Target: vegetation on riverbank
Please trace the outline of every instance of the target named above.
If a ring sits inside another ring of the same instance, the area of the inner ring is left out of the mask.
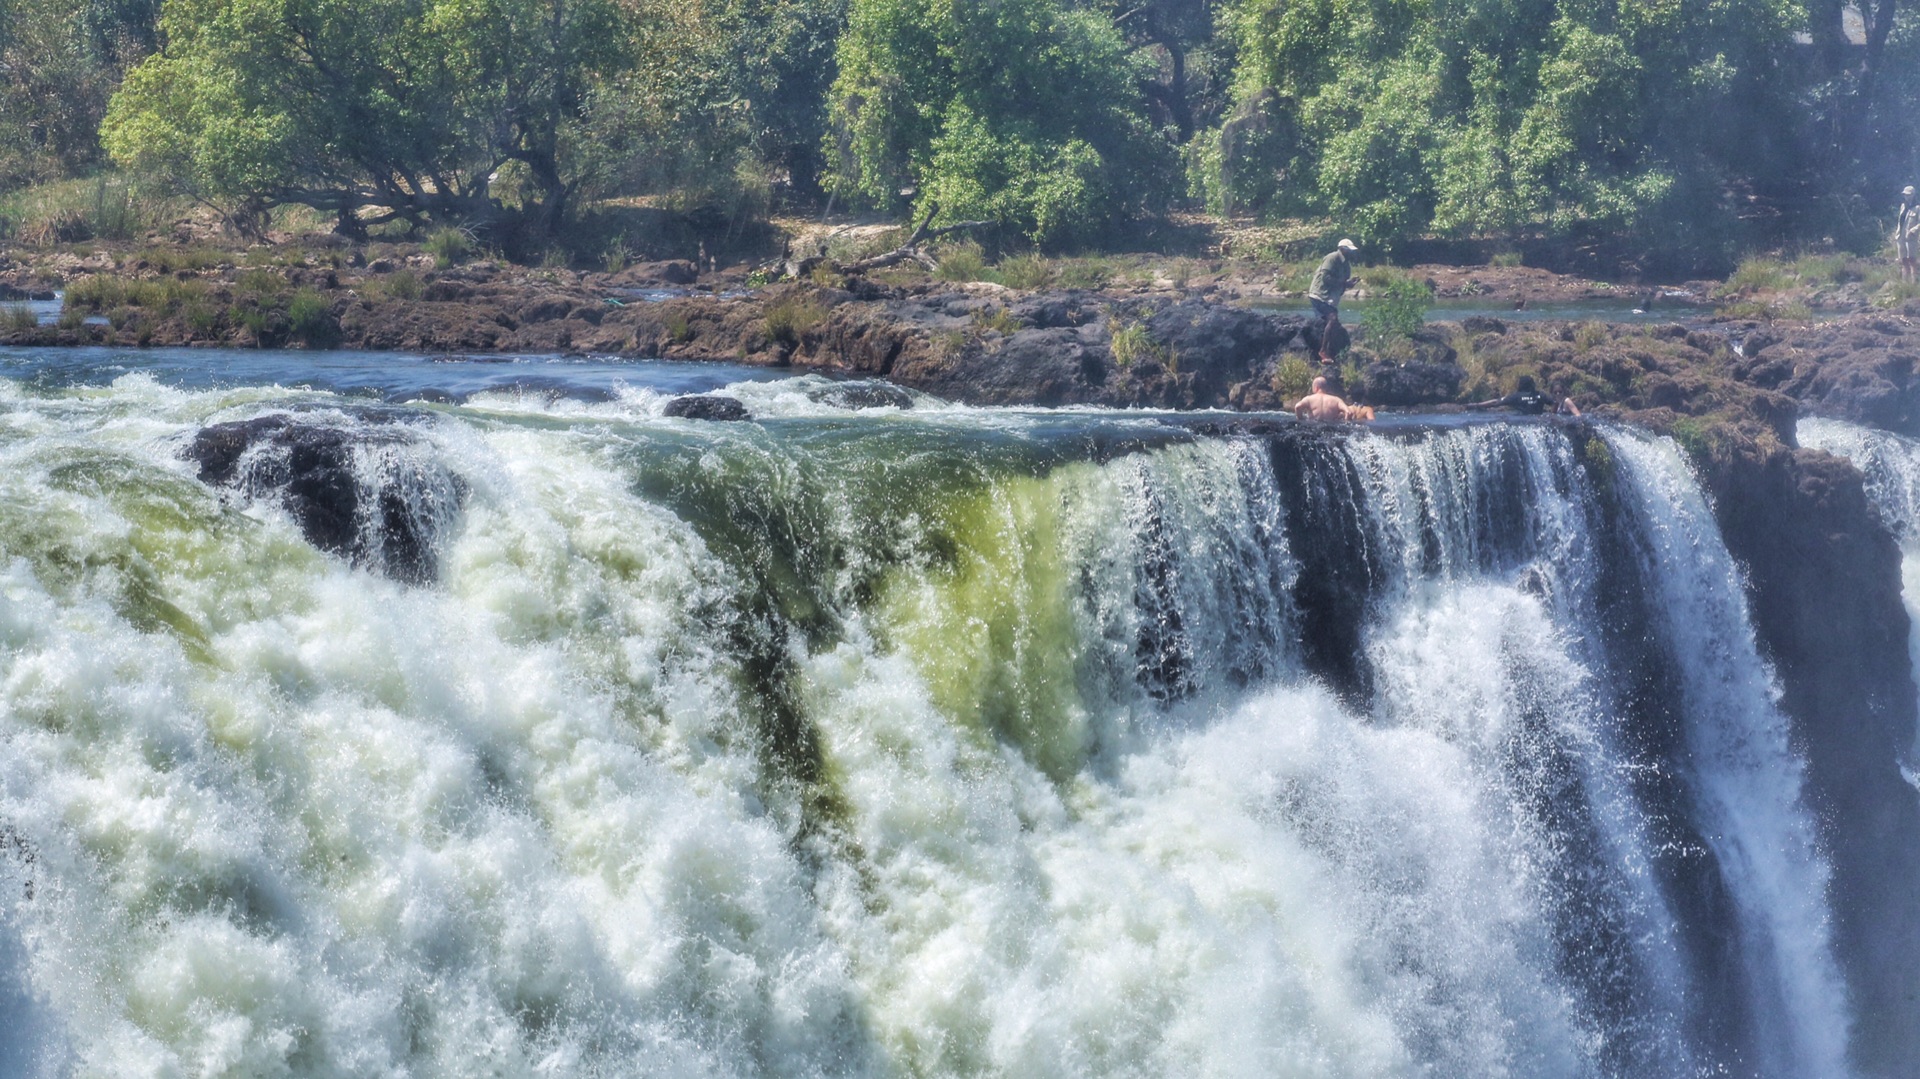
[[[653,234],[669,230],[712,259],[778,238],[758,228],[770,213],[848,210],[913,221],[939,204],[943,221],[982,220],[975,237],[992,250],[1137,247],[1140,225],[1182,209],[1350,235],[1405,262],[1436,241],[1523,250],[1537,263],[1650,274],[1729,267],[1739,251],[1834,240],[1842,251],[1871,251],[1920,147],[1920,12],[1892,3],[1869,5],[1856,31],[1841,3],[1455,5],[1406,2],[1008,0],[988,6],[916,0],[515,0],[479,5],[463,0],[0,0],[0,242],[132,241],[195,214],[247,236],[285,229],[292,208],[345,233],[391,239],[452,227],[516,261],[609,265],[658,255]]]

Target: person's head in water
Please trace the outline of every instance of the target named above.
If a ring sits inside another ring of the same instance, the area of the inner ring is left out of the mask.
[[[1520,375],[1516,381],[1516,393],[1525,394],[1538,393],[1537,386],[1532,376],[1528,375]]]

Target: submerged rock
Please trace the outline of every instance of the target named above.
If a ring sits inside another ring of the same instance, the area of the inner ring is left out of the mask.
[[[751,420],[751,414],[744,404],[734,397],[718,394],[701,394],[676,397],[665,406],[664,414],[669,417],[725,422]]]
[[[439,578],[438,542],[465,501],[468,486],[431,453],[421,437],[389,413],[370,411],[344,423],[281,413],[208,426],[197,433],[184,454],[198,464],[201,481],[232,489],[253,500],[274,499],[299,525],[307,541],[322,550],[347,557],[355,564],[408,584],[427,584]]]
[[[909,409],[913,407],[912,395],[899,387],[877,379],[836,383],[808,394],[816,402],[853,410],[861,410],[886,407]]]

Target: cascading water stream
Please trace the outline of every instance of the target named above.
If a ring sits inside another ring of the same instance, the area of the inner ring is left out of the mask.
[[[74,388],[0,381],[0,1023],[0,1068],[32,1075],[1117,1075],[1844,1076],[1848,1012],[1823,925],[1825,870],[1733,567],[1687,469],[1669,444],[1591,427],[1498,424],[1337,432],[1277,424],[1226,432],[1130,413],[834,408],[808,379],[733,388],[761,422],[719,425],[667,419],[645,389],[594,404],[507,394],[378,414],[326,392],[166,387],[134,375]],[[330,446],[328,504],[352,506],[350,534],[329,548],[289,486],[297,447]],[[205,432],[251,423],[229,481],[186,457]]]
[[[1920,693],[1920,442],[1897,435],[1837,420],[1809,417],[1797,421],[1796,436],[1802,445],[1848,458],[1862,473],[1869,498],[1882,521],[1901,546],[1902,596],[1910,621],[1909,656],[1916,679],[1916,691]],[[1912,752],[1901,768],[1909,783],[1920,789],[1920,731],[1916,731]]]

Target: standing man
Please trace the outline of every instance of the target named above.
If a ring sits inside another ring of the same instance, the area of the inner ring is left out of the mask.
[[[1902,190],[1902,202],[1898,215],[1894,237],[1904,282],[1915,282],[1917,269],[1916,247],[1920,245],[1920,206],[1915,203],[1915,186],[1909,185]]]
[[[1313,277],[1307,295],[1315,315],[1321,322],[1320,349],[1319,358],[1323,364],[1332,364],[1335,358],[1330,347],[1332,331],[1338,324],[1338,306],[1343,294],[1356,282],[1347,256],[1358,251],[1352,239],[1343,238],[1338,243],[1336,249],[1322,260]]]

